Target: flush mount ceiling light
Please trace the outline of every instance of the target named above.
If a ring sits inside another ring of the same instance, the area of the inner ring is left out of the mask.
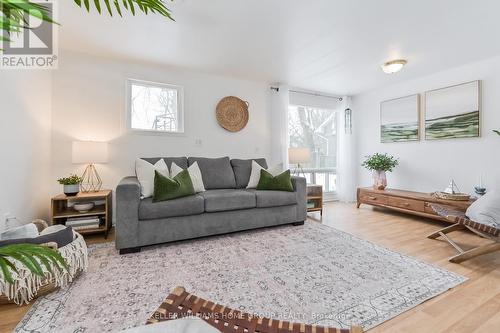
[[[396,59],[398,60],[394,60],[384,63],[381,67],[382,69],[385,73],[390,74],[395,73],[399,71],[403,68],[403,66],[407,64],[407,61],[403,59]]]

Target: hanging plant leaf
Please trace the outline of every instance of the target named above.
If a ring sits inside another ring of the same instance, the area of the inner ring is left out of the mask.
[[[52,16],[49,7],[29,0],[0,0],[0,41],[10,41],[10,35],[14,33],[18,33],[23,29],[27,27],[27,16],[35,17],[43,21],[55,24],[59,24],[51,19]],[[138,10],[146,15],[151,13],[158,14],[171,20],[175,21],[171,15],[171,11],[165,5],[165,0],[73,0],[78,7],[83,8],[89,13],[91,9],[92,3],[98,13],[102,14],[104,6],[109,14],[112,17],[115,11],[121,17],[123,11],[130,11],[134,16]]]

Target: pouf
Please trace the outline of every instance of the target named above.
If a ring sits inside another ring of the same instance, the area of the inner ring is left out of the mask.
[[[88,266],[88,253],[86,244],[83,236],[73,231],[73,241],[66,245],[57,249],[57,250],[65,260],[68,266],[68,270],[62,269],[63,270],[54,269],[53,272],[48,272],[46,268],[42,265],[45,275],[44,277],[33,274],[24,266],[19,263],[15,263],[18,273],[14,275],[15,281],[12,285],[0,278],[0,304],[14,303],[20,305],[27,304],[32,300],[37,297],[51,292],[58,288],[67,286],[81,272],[86,270]]]

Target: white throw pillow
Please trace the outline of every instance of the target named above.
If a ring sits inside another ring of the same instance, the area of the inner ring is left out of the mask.
[[[189,166],[187,170],[189,174],[192,181],[194,190],[197,193],[206,191],[205,190],[204,184],[202,179],[201,170],[200,170],[197,162],[195,162],[190,166]],[[174,177],[180,172],[184,169],[178,166],[174,161],[171,166],[171,172],[170,176],[173,178]]]
[[[46,235],[58,232],[62,230],[67,228],[65,225],[61,224],[54,224],[56,225],[49,226],[40,232],[40,235]]]
[[[142,159],[138,158],[136,161],[135,170],[136,168],[136,175],[138,179],[141,186],[141,194],[142,198],[147,198],[153,196],[154,185],[155,169],[163,175],[167,177],[169,176],[169,171],[165,162],[162,158],[154,164],[154,165]]]
[[[23,238],[34,238],[39,236],[38,230],[34,223],[29,223],[24,225],[11,228],[8,229],[0,234],[0,240],[5,240]]]
[[[500,192],[494,190],[490,190],[484,195],[478,199],[467,209],[466,214],[469,219],[478,223],[500,228]]]
[[[279,165],[273,167],[268,169],[265,169],[254,160],[252,160],[252,167],[250,176],[248,184],[246,188],[251,189],[256,188],[258,184],[260,179],[261,171],[263,169],[267,171],[274,176],[279,175],[283,171],[281,166]]]

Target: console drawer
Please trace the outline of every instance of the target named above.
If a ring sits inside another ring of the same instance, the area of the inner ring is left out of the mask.
[[[373,204],[378,205],[376,204],[382,205],[386,205],[388,201],[388,197],[384,195],[377,194],[366,192],[364,193],[360,193],[360,201],[364,203]]]
[[[424,212],[425,210],[425,206],[423,201],[416,200],[397,197],[389,197],[388,201],[388,205],[391,206],[399,208],[406,209],[414,211]]]

